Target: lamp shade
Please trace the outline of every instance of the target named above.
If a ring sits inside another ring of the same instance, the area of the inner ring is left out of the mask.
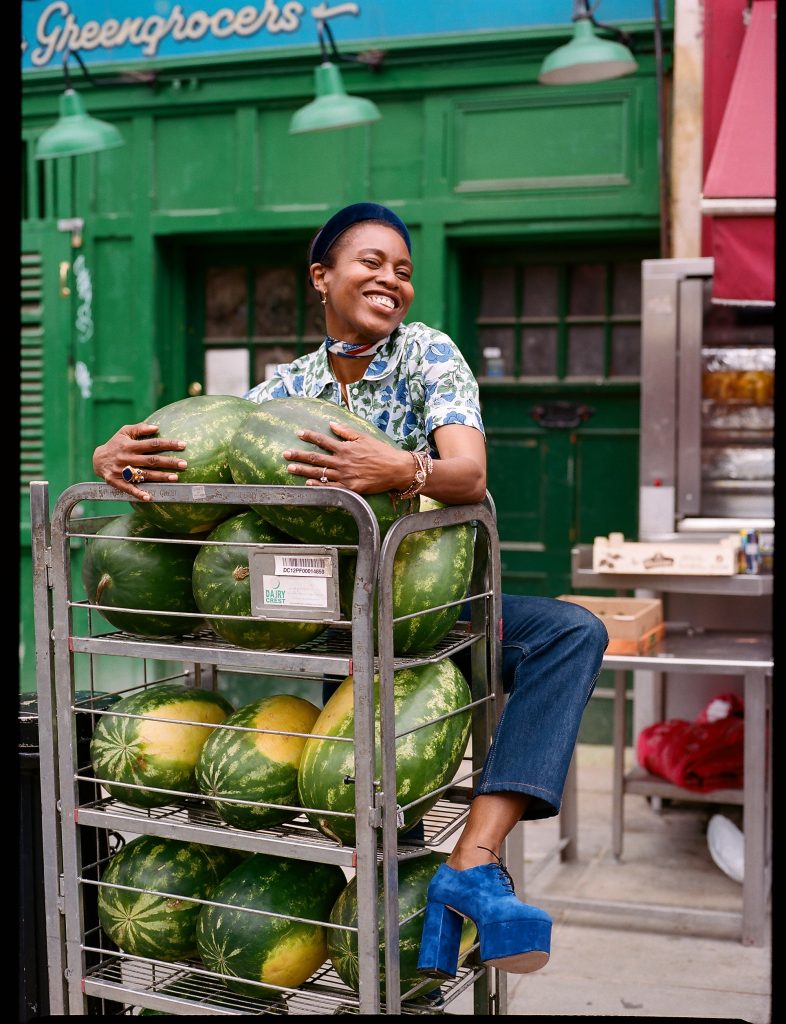
[[[78,93],[69,88],[59,98],[59,117],[55,125],[43,132],[37,142],[35,155],[37,159],[57,158],[99,151],[124,145],[124,138],[114,125],[94,118],[88,114]]]
[[[592,22],[587,18],[580,18],[575,21],[573,39],[555,50],[544,59],[537,81],[543,84],[577,84],[611,79],[635,72],[638,66],[629,49],[621,43],[596,36]]]
[[[291,120],[289,130],[290,134],[322,131],[371,123],[380,119],[381,115],[376,105],[368,99],[347,94],[344,87],[339,69],[330,62],[324,62],[315,68],[315,85],[316,97],[313,101],[296,111]]]

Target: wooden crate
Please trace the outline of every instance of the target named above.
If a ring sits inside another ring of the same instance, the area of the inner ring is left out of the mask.
[[[665,631],[662,602],[660,598],[648,599],[617,597],[602,597],[582,595],[560,595],[558,599],[581,605],[593,613],[605,623],[609,636],[608,654],[646,654],[663,638]]]

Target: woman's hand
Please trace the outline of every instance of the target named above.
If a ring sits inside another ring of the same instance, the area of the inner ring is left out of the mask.
[[[361,494],[373,494],[393,490],[404,490],[411,483],[414,473],[412,456],[371,437],[357,433],[353,428],[331,421],[329,425],[335,436],[330,436],[311,430],[300,431],[297,436],[302,440],[320,447],[318,451],[290,449],[283,452],[283,457],[289,461],[287,471],[295,475],[307,477],[307,485],[326,485],[341,486]]]
[[[173,470],[185,470],[188,462],[173,456],[156,454],[157,452],[183,450],[186,446],[185,442],[152,436],[158,432],[158,426],[144,422],[121,427],[106,443],[95,448],[93,459],[93,470],[109,484],[139,500],[151,501],[151,495],[123,478],[123,468],[142,469],[144,482],[175,482],[179,479]]]

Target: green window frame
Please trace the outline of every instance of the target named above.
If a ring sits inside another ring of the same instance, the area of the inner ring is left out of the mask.
[[[638,382],[640,377],[641,310],[640,264],[652,252],[623,247],[612,254],[591,249],[581,252],[572,247],[569,257],[560,252],[511,250],[475,251],[464,264],[464,280],[474,283],[474,339],[470,349],[474,354],[475,370],[481,383],[496,380],[538,382]]]
[[[217,389],[223,393],[242,393],[265,378],[265,368],[294,359],[318,346],[324,338],[324,324],[319,296],[310,284],[304,271],[304,244],[268,247],[264,244],[202,249],[188,273],[191,286],[189,336],[199,340],[199,346],[190,346],[192,354],[200,363],[190,366],[190,379],[198,384],[189,386],[189,394],[203,391],[216,393],[210,379],[232,382]]]

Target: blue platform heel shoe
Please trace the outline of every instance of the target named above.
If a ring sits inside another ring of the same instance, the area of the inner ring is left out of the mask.
[[[552,919],[545,911],[524,903],[515,896],[512,878],[498,857],[497,863],[480,865],[460,871],[441,863],[429,885],[417,970],[432,977],[451,978],[456,976],[463,917],[470,918],[476,926],[480,942],[480,958],[485,963],[511,973],[530,973],[543,967],[549,960]]]

